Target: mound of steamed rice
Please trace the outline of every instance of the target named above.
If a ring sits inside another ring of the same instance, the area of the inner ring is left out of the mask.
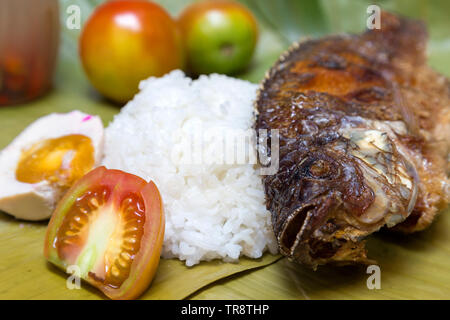
[[[278,249],[273,234],[269,212],[265,209],[262,183],[253,164],[222,164],[218,161],[202,162],[184,161],[186,146],[191,147],[198,139],[186,139],[196,131],[211,128],[246,130],[252,127],[253,117],[253,104],[256,94],[257,86],[248,82],[220,75],[202,76],[194,82],[180,71],[174,71],[161,78],[150,78],[140,83],[140,92],[116,116],[105,132],[105,155],[103,163],[107,168],[124,170],[156,183],[162,195],[166,218],[166,225],[162,256],[166,258],[178,258],[186,261],[186,265],[191,266],[204,260],[219,259],[226,261],[237,261],[241,255],[257,259],[267,250],[275,254]],[[215,144],[205,142],[202,154],[218,156]]]

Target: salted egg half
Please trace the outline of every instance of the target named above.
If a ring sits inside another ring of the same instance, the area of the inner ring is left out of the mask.
[[[22,132],[4,149],[0,153],[0,210],[20,219],[32,221],[44,220],[50,217],[57,203],[70,186],[76,181],[99,164],[103,151],[104,128],[100,118],[77,111],[63,114],[54,113],[40,118],[31,124]]]

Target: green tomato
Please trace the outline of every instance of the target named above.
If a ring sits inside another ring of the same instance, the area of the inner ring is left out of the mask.
[[[178,20],[183,35],[188,64],[189,71],[194,74],[208,74],[213,73],[234,74],[245,69],[251,61],[256,45],[258,37],[258,28],[256,20],[250,11],[245,7],[238,3],[230,1],[208,1],[197,2],[185,9],[181,14]]]

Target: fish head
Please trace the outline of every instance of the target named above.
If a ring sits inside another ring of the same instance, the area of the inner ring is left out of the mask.
[[[307,257],[312,259],[319,256],[325,259],[344,251],[350,246],[357,246],[351,250],[365,250],[359,242],[362,238],[386,225],[390,227],[406,219],[416,203],[418,184],[417,174],[413,165],[401,153],[394,140],[384,131],[364,128],[352,128],[337,135],[333,134],[309,144],[298,158],[288,190],[289,206],[285,206],[285,213],[280,216],[283,220],[277,235],[281,251],[289,257]],[[312,264],[312,261],[303,261],[303,263]],[[360,258],[366,255],[357,253]]]

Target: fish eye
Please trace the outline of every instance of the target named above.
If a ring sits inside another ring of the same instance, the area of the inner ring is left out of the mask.
[[[334,180],[340,173],[340,167],[336,161],[328,155],[322,154],[312,154],[302,161],[300,165],[300,173],[303,177],[318,180]]]

